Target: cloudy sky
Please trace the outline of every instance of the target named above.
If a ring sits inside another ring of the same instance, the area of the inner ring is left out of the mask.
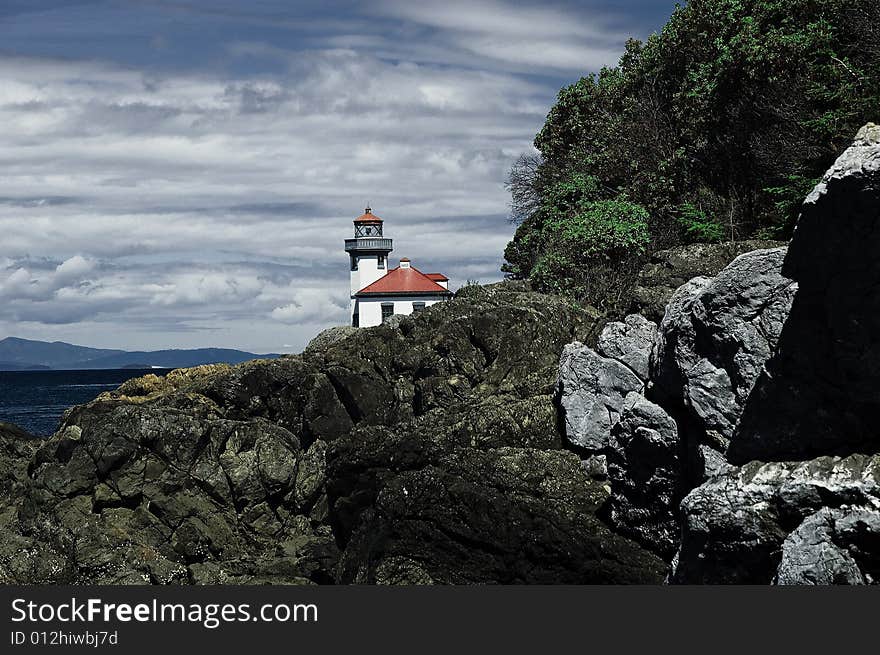
[[[454,288],[471,278],[485,282],[500,279],[501,252],[512,233],[504,181],[510,165],[530,144],[561,86],[616,60],[629,36],[643,38],[664,23],[674,4],[671,0],[586,0],[574,3],[467,1],[294,2],[289,0],[0,0],[0,335],[131,349],[218,346],[261,352],[298,351],[320,328],[348,321],[348,262],[341,246],[367,201],[386,222],[387,234],[395,239],[394,259],[408,255],[417,267],[450,275]]]

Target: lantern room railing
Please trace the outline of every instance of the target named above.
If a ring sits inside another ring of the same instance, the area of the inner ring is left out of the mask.
[[[345,240],[345,251],[363,250],[392,251],[392,239],[388,238],[373,238],[367,237],[365,238],[354,238]]]

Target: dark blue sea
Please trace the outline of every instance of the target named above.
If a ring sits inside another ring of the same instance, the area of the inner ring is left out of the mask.
[[[49,436],[54,432],[64,411],[71,406],[88,402],[104,391],[115,389],[124,381],[150,373],[163,374],[168,370],[144,369],[120,369],[116,370],[53,371],[30,371],[0,372],[0,421],[13,423],[37,436]]]

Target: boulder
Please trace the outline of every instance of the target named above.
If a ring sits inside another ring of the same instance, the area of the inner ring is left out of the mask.
[[[668,558],[674,554],[678,542],[677,509],[684,492],[684,462],[676,423],[661,407],[649,401],[639,393],[629,393],[625,399],[619,420],[612,430],[613,440],[608,457],[608,477],[611,484],[611,498],[609,506],[609,521],[615,529]]]
[[[660,322],[675,291],[695,277],[713,277],[740,255],[754,250],[775,248],[787,245],[783,242],[758,240],[741,241],[712,244],[701,243],[685,245],[654,252],[649,261],[640,271],[636,285],[633,291],[629,311],[635,314],[639,314],[656,323]]]
[[[807,518],[797,529],[786,537],[782,547],[782,558],[776,574],[776,585],[827,585],[836,584],[859,585],[880,583],[880,510],[876,507],[839,508],[833,509],[825,507]]]
[[[650,353],[657,334],[657,324],[639,315],[635,314],[627,316],[623,322],[611,322],[605,326],[599,337],[597,349],[601,355],[616,360],[629,368],[643,381],[648,380]]]
[[[340,583],[541,584],[658,583],[667,567],[660,559],[610,531],[595,515],[608,496],[602,483],[589,481],[576,456],[568,452],[513,448],[481,450],[467,449],[444,454],[428,446],[420,448],[411,438],[402,443],[393,433],[376,434],[368,450],[357,443],[339,455],[331,470],[331,494],[335,506],[351,510],[359,501],[351,495],[370,486],[361,482],[352,487],[351,481],[365,477],[373,481],[375,500],[363,506],[359,512],[346,514],[350,537],[338,571]],[[375,455],[378,448],[402,453],[398,463]]]
[[[712,282],[710,277],[696,277],[685,283],[674,292],[667,306],[652,347],[649,364],[650,385],[654,396],[665,401],[672,400],[683,404],[683,390],[687,383],[686,372],[693,368],[699,361],[696,351],[696,334],[691,317],[693,306],[700,294]]]
[[[732,436],[743,407],[764,364],[774,352],[797,286],[781,274],[785,248],[749,252],[739,256],[713,279],[695,278],[676,292],[661,323],[652,359],[650,396],[671,407],[681,408],[686,417],[688,429],[694,432],[687,440],[693,443],[705,442],[722,451]]]
[[[315,352],[320,351],[329,346],[345,339],[356,333],[358,328],[350,326],[336,326],[326,329],[321,332],[309,342],[305,350],[308,352]]]
[[[848,457],[823,457],[803,462],[753,462],[715,477],[689,493],[681,503],[682,540],[671,577],[675,583],[768,584],[776,580],[782,583],[866,581],[877,579],[880,545],[877,535],[876,513],[880,507],[880,456],[852,455]]]
[[[600,451],[609,447],[611,443],[611,428],[618,420],[626,397],[629,393],[643,390],[645,384],[630,367],[614,359],[603,357],[578,341],[565,346],[560,362],[557,384],[561,412],[568,442],[576,447],[592,451]]]
[[[880,411],[880,229],[880,126],[869,124],[860,131],[854,143],[836,162],[806,200],[782,269],[785,276],[798,281],[798,291],[774,355],[757,381],[727,456],[734,464],[756,459],[805,459],[819,454],[876,453],[880,448],[875,419]]]

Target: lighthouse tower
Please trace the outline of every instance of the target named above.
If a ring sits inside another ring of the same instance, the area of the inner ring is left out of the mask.
[[[354,220],[354,238],[345,239],[345,249],[350,258],[350,291],[352,299],[352,316],[354,317],[356,306],[354,297],[357,292],[375,282],[387,274],[388,262],[388,255],[393,250],[392,239],[383,237],[383,220],[372,213],[371,208],[367,206],[364,214]]]
[[[354,220],[354,238],[345,239],[345,249],[350,258],[351,325],[355,327],[371,327],[385,322],[395,315],[408,315],[420,312],[434,304],[448,300],[453,294],[448,290],[449,278],[439,273],[423,273],[414,267],[410,259],[402,257],[399,266],[389,270],[388,256],[392,249],[392,239],[383,237],[383,221],[367,207],[364,214]]]

